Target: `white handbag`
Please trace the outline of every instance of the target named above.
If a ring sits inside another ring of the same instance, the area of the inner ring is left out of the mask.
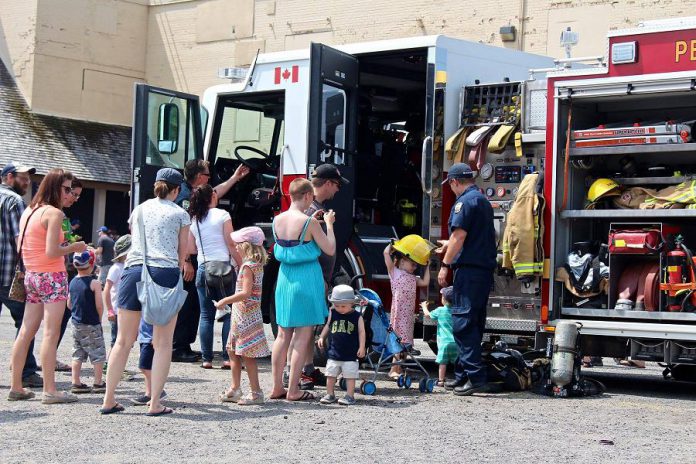
[[[142,306],[142,317],[148,324],[162,326],[170,322],[174,316],[176,316],[184,303],[187,297],[188,292],[183,289],[183,280],[180,274],[176,287],[170,288],[158,285],[152,278],[147,267],[147,249],[145,235],[145,229],[141,210],[139,210],[137,221],[138,223],[143,259],[141,281],[136,284],[138,299]]]

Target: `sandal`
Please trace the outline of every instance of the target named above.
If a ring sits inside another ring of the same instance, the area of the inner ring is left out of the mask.
[[[151,412],[146,413],[146,416],[153,417],[161,416],[173,413],[173,409],[169,408],[165,406],[161,411],[155,413]]]
[[[302,395],[298,398],[294,400],[286,397],[286,401],[292,402],[309,401],[314,401],[317,399],[316,398],[313,394],[308,391],[303,391]]]
[[[257,392],[252,392],[246,397],[239,400],[237,404],[240,405],[257,405],[264,404],[265,402],[264,396],[262,391],[255,391]]]
[[[277,400],[286,399],[287,395],[287,392],[283,392],[282,394],[273,396],[270,396],[269,399],[273,400]]]
[[[230,370],[231,368],[230,362],[228,361],[223,361],[223,362],[220,367],[220,369],[225,370]]]
[[[58,392],[54,394],[48,393],[43,393],[42,404],[60,404],[73,403],[78,401],[77,396],[67,392]]]
[[[100,384],[93,384],[92,389],[92,393],[104,393],[106,390],[106,384],[107,383],[103,382]]]
[[[20,392],[10,390],[8,397],[8,401],[22,401],[31,399],[35,397],[34,392],[25,388]]]
[[[232,402],[237,403],[242,397],[242,393],[241,389],[237,389],[235,390],[231,390],[223,392],[219,397],[221,402]]]
[[[100,414],[105,415],[117,413],[124,411],[125,409],[123,406],[118,403],[116,403],[113,407],[109,408],[102,408],[99,410]]]
[[[204,361],[201,365],[200,367],[204,369],[212,369],[213,367],[212,363],[207,361]]]
[[[91,388],[87,385],[83,383],[79,383],[81,384],[72,384],[71,387],[71,393],[76,394],[90,393],[92,392],[92,388]]]
[[[72,367],[70,365],[63,363],[59,361],[56,361],[55,370],[57,372],[70,372],[72,371]]]

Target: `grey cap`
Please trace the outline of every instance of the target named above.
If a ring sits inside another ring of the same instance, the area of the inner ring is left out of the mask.
[[[184,182],[183,176],[180,172],[175,169],[171,168],[164,168],[157,171],[156,177],[155,181],[164,181],[175,185],[179,185]]]
[[[357,303],[361,300],[357,296],[354,289],[350,285],[340,284],[342,285],[337,285],[333,288],[329,301],[332,303]]]
[[[114,247],[114,252],[115,256],[112,261],[114,262],[126,255],[129,251],[131,247],[131,234],[127,234],[122,236],[115,242]]]

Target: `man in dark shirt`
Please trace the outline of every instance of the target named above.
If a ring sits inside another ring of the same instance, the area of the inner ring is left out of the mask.
[[[199,360],[200,356],[191,349],[191,344],[195,342],[199,323],[200,311],[198,296],[195,286],[195,271],[197,267],[196,256],[188,252],[184,270],[184,287],[188,294],[187,298],[179,313],[174,333],[172,362],[194,362]],[[208,161],[197,159],[187,161],[184,168],[184,175],[185,181],[181,184],[180,192],[175,200],[176,204],[184,209],[188,210],[191,194],[195,188],[209,183],[211,175]],[[250,172],[248,167],[240,165],[229,179],[213,188],[220,199],[227,194],[232,187]]]
[[[22,323],[26,304],[9,299],[9,292],[18,258],[17,241],[19,233],[19,226],[20,218],[25,208],[25,204],[22,196],[26,194],[31,182],[30,176],[35,173],[36,169],[9,163],[2,170],[1,175],[2,183],[0,187],[0,312],[3,304],[8,308],[18,332]],[[39,388],[43,387],[43,380],[37,373],[37,364],[33,353],[34,341],[32,340],[28,350],[27,356],[22,375],[22,382],[24,387]]]
[[[97,248],[95,253],[96,257],[96,263],[99,267],[99,271],[98,280],[104,285],[105,285],[108,272],[111,266],[114,255],[114,241],[108,234],[108,228],[105,226],[101,226],[98,230],[98,237]]]
[[[438,251],[444,253],[438,281],[442,287],[447,286],[448,267],[454,271],[452,312],[453,334],[459,350],[455,373],[455,380],[446,383],[446,387],[453,389],[455,394],[464,396],[487,390],[486,370],[481,358],[481,343],[485,327],[488,298],[493,281],[493,272],[497,265],[497,251],[492,206],[474,183],[474,173],[467,164],[457,163],[452,166],[444,183],[448,184],[456,196],[455,203],[450,213],[449,223],[450,237]]]

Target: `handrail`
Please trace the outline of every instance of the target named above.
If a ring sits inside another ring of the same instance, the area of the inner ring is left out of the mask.
[[[427,177],[429,181],[429,187],[426,186],[426,156],[428,141],[432,141],[432,136],[429,135],[424,138],[422,147],[421,168],[421,184],[423,193],[431,197],[432,191],[432,176],[430,172]],[[432,165],[432,158],[430,161]]]
[[[283,182],[284,178],[283,171],[283,155],[287,149],[288,153],[289,151],[289,146],[290,145],[286,144],[282,147],[280,154],[279,167],[279,188],[281,196],[286,195],[283,191]]]

